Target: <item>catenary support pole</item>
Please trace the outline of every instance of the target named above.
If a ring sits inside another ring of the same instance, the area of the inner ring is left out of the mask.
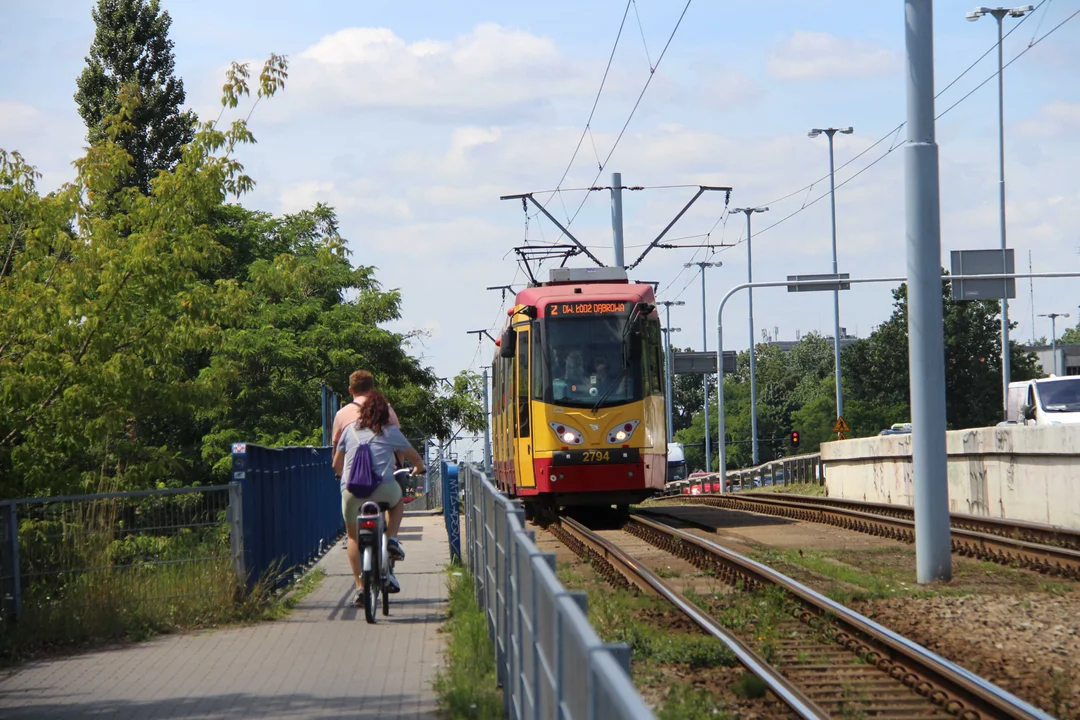
[[[835,290],[834,297],[834,369],[837,416],[842,417],[844,412],[841,370],[841,347],[839,309],[839,290]],[[832,231],[832,271],[834,275],[838,274],[838,264],[836,230],[835,177],[834,160],[834,132],[828,132],[829,152],[831,221]]]
[[[709,399],[708,374],[704,374],[703,379],[704,415],[705,472],[711,472],[710,416],[709,409]],[[702,329],[703,333],[702,352],[707,352],[706,291],[706,284],[705,273],[706,265],[702,264],[700,268],[702,284]],[[721,367],[718,384],[719,392],[723,391],[722,377],[723,378]]]
[[[614,244],[614,267],[625,267],[624,256],[622,189],[621,173],[612,173],[611,202],[611,208]]]
[[[670,320],[670,307],[686,305],[684,301],[659,301],[657,305],[663,305],[666,309],[665,332],[666,339],[665,348],[665,375],[666,395],[665,402],[667,429],[666,438],[669,445],[673,439],[673,395],[672,382],[673,374],[672,331]]]
[[[751,217],[752,213],[762,213],[768,211],[768,207],[758,208],[752,207],[750,208],[737,208],[732,212],[742,212],[746,214],[747,225],[746,232],[747,242],[748,278],[747,282],[752,285],[748,289],[749,354],[751,417],[752,449],[752,463],[755,467],[760,463],[759,456],[758,423],[756,400],[756,365],[755,330],[753,314],[752,234]],[[719,384],[723,384],[722,378]]]
[[[995,13],[998,33],[998,79],[999,101],[999,189],[1000,238],[1003,264],[1001,272],[1005,272],[1006,228],[1004,138],[1003,97],[1003,40],[1002,27],[1004,14]],[[1002,298],[1001,303],[1002,372],[1002,381],[1003,393],[1002,398],[1003,420],[1008,420],[1008,388],[1011,381],[1011,353],[1008,305],[1008,298]]]
[[[483,395],[485,422],[484,449],[484,465],[486,477],[492,477],[492,460],[491,429],[489,403],[489,382],[488,369],[485,365],[483,369]]]
[[[950,527],[947,476],[944,349],[941,274],[939,168],[934,115],[933,0],[905,0],[907,67],[907,143],[905,153],[910,386],[917,582],[947,581],[952,577]]]
[[[673,419],[672,374],[673,370],[672,365],[672,348],[670,314],[671,301],[665,303],[666,309],[665,332],[666,343],[665,352],[665,395],[666,417],[667,430],[666,437],[668,444],[672,443],[673,435]]]

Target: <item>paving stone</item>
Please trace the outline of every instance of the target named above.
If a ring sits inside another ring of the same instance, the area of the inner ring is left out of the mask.
[[[392,596],[390,614],[371,626],[364,621],[363,610],[352,605],[353,582],[345,552],[338,542],[318,564],[328,576],[286,619],[254,625],[164,636],[148,641],[28,663],[0,677],[0,718],[26,719],[107,717],[127,720],[204,718],[218,720],[261,718],[435,718],[436,698],[431,686],[442,658],[439,631],[447,610],[444,568],[450,555],[442,517],[410,516],[402,524],[407,560],[396,565],[402,593]]]

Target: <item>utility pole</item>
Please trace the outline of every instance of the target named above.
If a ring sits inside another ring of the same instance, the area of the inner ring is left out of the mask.
[[[1053,375],[1060,375],[1057,347],[1056,334],[1056,319],[1059,317],[1070,318],[1070,313],[1049,313],[1038,315],[1041,317],[1046,317],[1051,320],[1052,330],[1052,345],[1053,367]]]
[[[671,443],[673,439],[673,408],[672,403],[673,399],[672,390],[673,361],[671,333],[681,331],[677,328],[673,330],[670,326],[670,307],[675,306],[685,306],[685,301],[660,301],[656,304],[665,306],[666,310],[665,333],[666,338],[665,355],[666,405],[667,435],[667,443]]]
[[[752,464],[756,467],[759,463],[758,424],[756,405],[756,398],[755,349],[753,307],[753,290],[751,286],[748,290],[749,344],[750,375],[752,450]],[[752,271],[751,226],[751,215],[755,213],[763,213],[769,211],[768,207],[760,208],[751,207],[747,208],[737,208],[732,211],[745,213],[747,225],[746,232],[747,241],[748,277],[748,282],[753,283]]]
[[[624,242],[623,229],[622,188],[621,173],[615,172],[612,176],[611,199],[611,210],[614,246],[614,266],[621,268],[625,266],[624,257]]]
[[[490,412],[489,409],[489,379],[488,372],[489,366],[482,366],[483,374],[482,374],[484,386],[483,389],[483,396],[485,420],[484,449],[484,461],[485,473],[490,480],[492,472],[492,456]]]
[[[952,577],[950,523],[947,476],[944,349],[941,274],[939,166],[935,129],[933,34],[933,0],[905,0],[907,71],[907,143],[905,148],[907,264],[909,291],[909,354],[917,582],[947,581]]]
[[[716,263],[700,261],[683,265],[688,268],[695,266],[700,268],[702,284],[702,324],[703,342],[702,351],[707,353],[707,331],[706,318],[707,314],[706,301],[706,287],[705,272],[706,268],[723,266],[721,261]],[[709,419],[709,397],[708,384],[709,374],[703,374],[705,438],[705,472],[711,472],[710,424]],[[723,375],[720,374],[718,384],[718,392],[723,392]]]
[[[997,20],[998,41],[997,46],[998,54],[999,126],[998,130],[999,150],[999,193],[1000,237],[1003,264],[1001,272],[1005,272],[1006,228],[1004,140],[1003,99],[1003,20],[1005,16],[1020,17],[1035,9],[1032,5],[1013,8],[989,8],[981,7],[972,12],[966,14],[966,19],[973,22],[986,14],[990,14]],[[1008,389],[1011,379],[1011,351],[1009,335],[1008,297],[1001,299],[1002,377],[1003,393],[1002,397],[1003,419],[1008,421]]]

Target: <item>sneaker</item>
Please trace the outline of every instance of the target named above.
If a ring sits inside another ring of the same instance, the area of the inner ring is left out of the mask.
[[[387,584],[387,592],[392,594],[400,593],[401,589],[400,585],[394,574],[390,573],[388,577]]]
[[[398,540],[395,538],[388,538],[388,550],[390,555],[397,561],[403,561],[405,558],[405,552]]]
[[[363,590],[357,590],[355,594],[353,604],[357,607],[364,607],[364,594]]]

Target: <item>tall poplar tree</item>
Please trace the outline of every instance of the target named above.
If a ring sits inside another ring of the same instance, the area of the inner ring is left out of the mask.
[[[173,43],[168,36],[171,20],[168,12],[161,9],[158,0],[100,0],[91,13],[96,25],[95,37],[86,60],[87,64],[77,81],[76,101],[88,131],[87,139],[92,146],[106,139],[105,119],[119,110],[121,87],[132,84],[137,88],[139,100],[131,118],[131,127],[124,129],[116,140],[131,156],[131,176],[126,184],[148,191],[152,180],[160,170],[169,171],[180,161],[182,146],[191,141],[194,135],[196,118],[194,112],[181,110],[186,97],[182,80],[174,75]]]

